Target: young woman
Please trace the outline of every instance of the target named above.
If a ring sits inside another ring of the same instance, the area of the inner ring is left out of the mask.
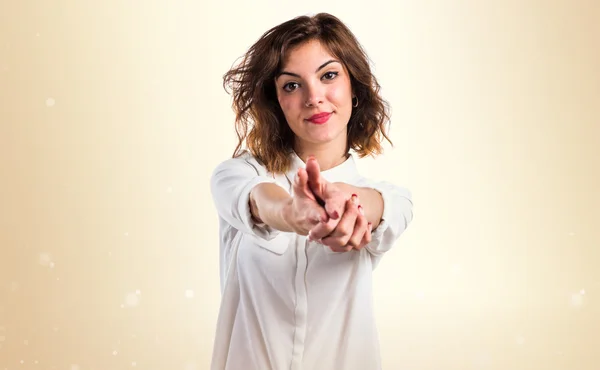
[[[389,183],[369,180],[358,174],[352,150],[360,157],[380,154],[388,117],[386,102],[379,96],[379,86],[371,72],[367,57],[351,31],[336,17],[321,12],[313,17],[297,17],[268,30],[248,51],[242,61],[224,76],[224,85],[231,87],[239,142],[233,157],[220,164],[211,175],[211,189],[219,220],[222,301],[217,326],[212,363],[212,370],[355,370],[380,370],[380,356],[372,302],[372,272],[383,254],[391,248],[413,218],[410,191]]]

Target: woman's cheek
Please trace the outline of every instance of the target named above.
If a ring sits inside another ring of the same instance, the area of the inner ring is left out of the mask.
[[[287,96],[287,98],[281,98],[279,102],[282,109],[286,117],[291,117],[295,116],[294,111],[297,109],[295,108],[297,104],[293,101],[295,100]]]
[[[330,90],[329,91],[329,95],[328,100],[334,103],[337,107],[344,106],[345,104],[346,98],[349,97],[349,93],[344,90],[348,90],[340,86],[332,86]]]

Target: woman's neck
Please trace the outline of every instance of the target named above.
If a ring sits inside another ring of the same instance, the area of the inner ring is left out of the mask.
[[[345,162],[349,156],[349,154],[345,152],[342,153],[338,151],[336,154],[332,153],[331,149],[328,150],[325,148],[321,149],[314,149],[310,151],[306,150],[295,150],[296,153],[305,164],[309,156],[314,156],[318,163],[321,171],[325,171],[335,167]]]

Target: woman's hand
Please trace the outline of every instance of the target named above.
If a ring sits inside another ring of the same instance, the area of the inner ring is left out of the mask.
[[[349,195],[340,185],[329,182],[320,175],[320,167],[314,158],[310,157],[307,161],[306,168],[309,188],[316,198],[322,202],[329,217],[328,221],[321,222],[309,231],[309,240],[316,240],[323,244],[328,246],[334,251],[348,251],[352,249],[360,249],[370,242],[372,227],[365,216],[365,212],[360,204],[356,194]]]
[[[304,168],[300,168],[295,178],[293,186],[293,196],[283,210],[283,218],[294,232],[301,235],[307,235],[309,231],[319,224],[328,222],[329,218],[324,208],[319,205],[314,195],[310,189],[308,183],[308,174]]]
[[[321,222],[309,231],[309,240],[315,240],[328,247],[335,252],[346,252],[353,249],[360,250],[371,241],[372,224],[367,221],[357,195],[353,194],[352,197],[345,202],[345,208],[340,220],[334,220],[330,219],[328,222]]]

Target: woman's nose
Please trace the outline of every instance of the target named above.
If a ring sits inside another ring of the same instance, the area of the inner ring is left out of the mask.
[[[323,90],[320,86],[316,85],[307,85],[306,93],[305,106],[308,107],[314,107],[319,105],[323,103],[324,98],[323,95],[324,95]]]

